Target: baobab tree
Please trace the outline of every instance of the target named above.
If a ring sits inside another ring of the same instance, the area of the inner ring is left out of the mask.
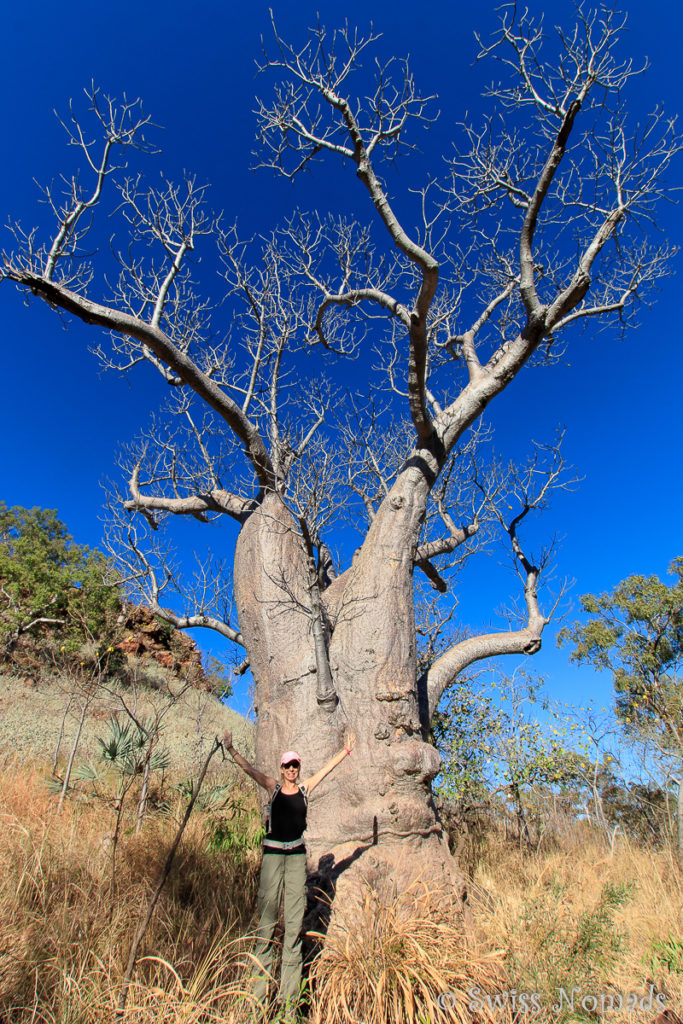
[[[123,169],[137,150],[148,151],[151,123],[138,102],[117,103],[91,90],[90,105],[101,137],[92,137],[74,110],[65,124],[85,166],[61,194],[46,190],[56,223],[50,237],[16,227],[14,251],[4,254],[3,277],[55,308],[110,334],[99,352],[106,365],[126,372],[150,363],[170,386],[169,419],[157,419],[137,448],[125,454],[127,487],[119,508],[133,572],[155,612],[179,628],[212,627],[240,647],[256,681],[257,763],[269,772],[279,751],[293,747],[303,751],[308,772],[338,751],[345,729],[358,736],[353,756],[325,785],[311,810],[308,839],[312,867],[353,861],[371,881],[396,870],[459,884],[433,808],[429,787],[440,761],[427,739],[430,719],[445,688],[473,663],[493,656],[536,653],[550,612],[538,598],[544,557],[533,557],[523,544],[524,522],[562,479],[556,448],[511,476],[514,509],[506,519],[501,477],[476,463],[476,428],[488,404],[534,359],[556,360],[576,327],[630,326],[638,301],[666,270],[671,249],[649,240],[649,227],[666,192],[666,172],[679,147],[672,122],[659,111],[631,132],[624,111],[623,90],[642,69],[617,54],[623,19],[607,13],[580,13],[572,31],[551,36],[511,6],[478,56],[496,61],[503,77],[490,91],[491,113],[480,125],[463,123],[444,177],[394,197],[392,165],[434,115],[405,61],[376,62],[370,91],[362,65],[377,39],[346,27],[330,34],[318,26],[298,49],[283,40],[275,27],[260,70],[275,87],[258,105],[262,165],[290,178],[335,160],[368,204],[363,222],[300,213],[258,243],[247,242],[207,210],[205,191],[192,178],[156,189]],[[448,589],[449,567],[474,543],[486,518],[502,525],[521,579],[523,617],[504,631],[457,637],[418,671],[414,576],[425,577],[438,594]],[[235,621],[222,576],[207,564],[182,611],[167,598],[178,580],[172,566],[160,558],[159,527],[175,515],[237,523],[233,573]],[[98,286],[87,233],[109,195],[129,237],[114,246],[120,274],[106,299]],[[212,309],[212,292],[201,292],[192,255],[207,251],[213,239],[223,268],[224,302]],[[366,526],[350,565],[335,564],[329,535],[345,512]],[[228,322],[231,334],[223,343],[215,332]]]

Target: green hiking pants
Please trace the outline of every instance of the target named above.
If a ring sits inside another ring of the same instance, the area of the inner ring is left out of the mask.
[[[258,896],[259,921],[255,953],[261,968],[254,976],[253,994],[260,1000],[265,999],[272,970],[274,955],[272,940],[278,917],[281,896],[284,888],[284,937],[282,955],[280,997],[284,1003],[296,1003],[299,993],[302,965],[301,930],[305,907],[306,853],[289,854],[267,853],[263,857]]]

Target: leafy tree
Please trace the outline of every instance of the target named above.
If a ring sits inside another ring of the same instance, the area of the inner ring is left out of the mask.
[[[442,757],[443,770],[440,791],[448,798],[464,801],[486,801],[501,792],[512,801],[517,819],[519,839],[531,842],[523,794],[533,788],[554,786],[575,779],[578,769],[577,756],[568,739],[568,723],[548,701],[539,682],[524,675],[520,678],[501,677],[494,685],[479,689],[466,682],[457,684],[447,692],[435,720],[435,738]]]
[[[116,101],[90,92],[94,133],[72,112],[65,125],[84,171],[47,190],[48,229],[14,227],[15,251],[4,254],[2,278],[109,337],[103,361],[120,372],[151,366],[171,388],[170,424],[158,421],[124,459],[128,488],[119,505],[129,567],[154,610],[180,628],[213,627],[244,650],[256,681],[257,763],[265,768],[278,750],[301,746],[312,769],[328,760],[349,728],[359,736],[354,755],[316,801],[310,818],[310,858],[326,865],[375,839],[370,855],[350,871],[421,873],[460,885],[434,815],[429,785],[440,769],[436,751],[423,741],[443,691],[473,663],[493,656],[536,653],[549,615],[538,592],[547,558],[532,556],[522,537],[529,513],[543,505],[561,467],[551,459],[541,486],[541,465],[517,480],[509,516],[501,485],[480,466],[468,475],[472,429],[491,404],[533,360],[552,361],[577,325],[628,327],[641,298],[666,270],[671,250],[647,234],[681,143],[672,123],[658,110],[645,125],[629,126],[623,92],[640,68],[620,56],[621,16],[578,10],[576,25],[549,38],[534,19],[505,5],[497,30],[478,55],[497,59],[503,78],[487,93],[493,105],[481,124],[464,121],[444,179],[408,187],[392,167],[436,114],[404,61],[369,61],[372,79],[362,67],[378,38],[347,27],[330,34],[319,24],[300,45],[291,45],[276,32],[262,69],[274,87],[258,104],[262,165],[290,178],[334,160],[365,202],[363,222],[318,214],[293,216],[267,239],[248,244],[209,211],[196,180],[151,185],[121,167],[139,151],[150,152],[151,121],[138,102]],[[445,591],[453,558],[480,530],[478,503],[482,497],[513,553],[520,578],[521,613],[506,628],[460,638],[417,675],[414,570]],[[195,586],[172,604],[178,576],[155,531],[171,514],[238,523],[233,574],[237,629],[224,579],[210,563],[200,566]],[[112,243],[120,274],[113,278],[89,231],[109,202],[122,236]],[[345,523],[342,508],[361,526],[362,540],[353,562],[335,566],[326,538]],[[226,286],[219,300],[202,279],[198,256],[210,252],[213,235]],[[345,396],[351,358],[358,399]]]
[[[46,633],[59,638],[64,653],[74,653],[84,642],[94,639],[105,647],[120,608],[120,600],[116,588],[106,583],[107,561],[103,553],[75,544],[53,509],[10,507],[0,501],[0,650],[8,658],[22,638],[35,638]]]
[[[222,701],[226,703],[231,696],[233,691],[233,680],[234,674],[232,670],[228,668],[223,660],[212,655],[208,655],[204,668],[204,685]]]
[[[678,824],[679,856],[683,865],[683,680],[680,675],[683,653],[683,557],[672,561],[669,571],[675,582],[668,584],[656,576],[633,575],[622,581],[610,592],[596,596],[589,594],[580,599],[588,620],[560,630],[559,643],[572,646],[571,660],[612,674],[616,697],[616,712],[627,737],[634,741],[645,741],[656,748],[662,756],[676,762],[678,775]]]

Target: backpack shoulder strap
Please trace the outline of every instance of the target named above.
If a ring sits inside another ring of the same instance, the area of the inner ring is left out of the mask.
[[[281,789],[281,783],[277,782],[269,801],[267,806],[266,827],[267,832],[270,832],[271,826],[271,821],[272,805],[275,798]]]

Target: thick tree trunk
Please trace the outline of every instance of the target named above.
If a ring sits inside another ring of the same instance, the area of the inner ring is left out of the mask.
[[[337,710],[331,712],[320,709],[316,697],[316,662],[308,584],[307,554],[299,526],[278,495],[270,491],[245,523],[236,543],[234,587],[240,626],[255,682],[257,719],[256,762],[261,769],[277,777],[280,754],[287,749],[298,749],[303,757],[302,775],[311,774],[340,748],[344,727]]]
[[[316,662],[312,630],[305,547],[298,525],[277,494],[268,494],[242,527],[236,550],[235,587],[240,624],[256,683],[258,768],[276,774],[280,752],[291,747],[303,754],[302,777],[315,772],[342,746],[346,729],[355,732],[357,743],[352,755],[319,786],[310,803],[307,842],[311,870],[334,880],[347,865],[338,885],[354,887],[360,875],[377,887],[389,880],[402,887],[419,877],[461,909],[465,887],[450,854],[432,802],[430,783],[439,770],[439,753],[422,739],[416,689],[416,652],[412,577],[413,558],[428,492],[424,462],[411,459],[378,512],[351,568],[331,587],[335,600],[327,602],[330,625],[329,660],[339,704],[331,711],[317,702]]]

